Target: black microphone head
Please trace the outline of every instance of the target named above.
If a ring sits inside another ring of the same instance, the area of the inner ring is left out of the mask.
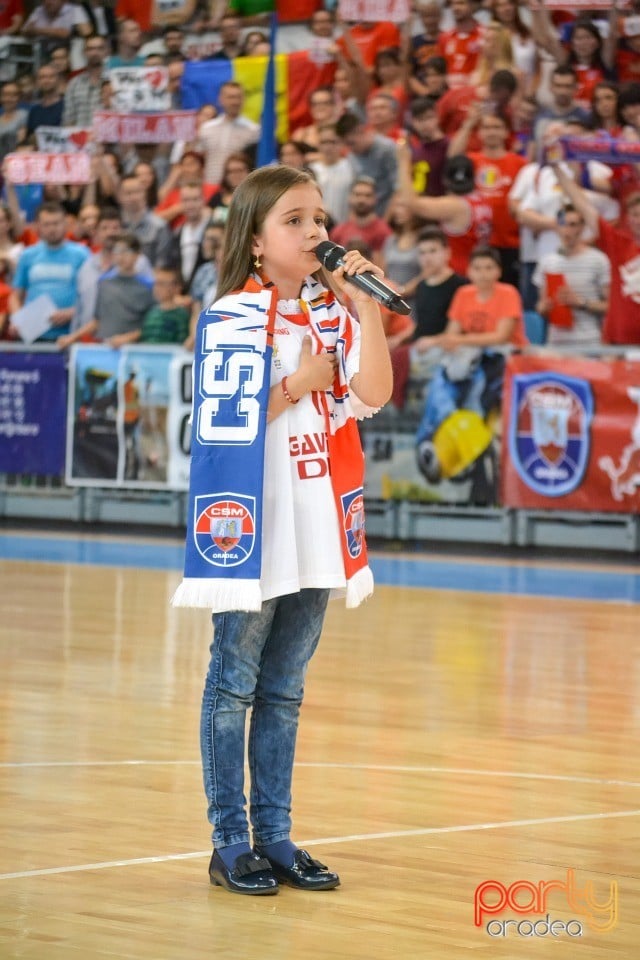
[[[332,271],[336,269],[340,264],[340,262],[346,252],[345,248],[331,241],[323,241],[314,248],[314,254],[320,262],[327,270]]]

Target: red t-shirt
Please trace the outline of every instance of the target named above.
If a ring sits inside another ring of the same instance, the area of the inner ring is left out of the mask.
[[[590,108],[593,92],[597,83],[607,79],[604,73],[600,68],[577,64],[572,64],[578,80],[578,87],[576,93],[575,99],[579,106]]]
[[[0,0],[0,32],[3,32],[11,27],[12,20],[15,15],[24,15],[24,6],[22,0]]]
[[[616,72],[619,83],[636,82],[640,82],[640,54],[632,49],[628,44],[625,37],[619,43],[615,58]]]
[[[438,100],[437,107],[438,124],[444,135],[450,138],[457,132],[466,119],[472,104],[478,100],[477,90],[474,86],[464,85],[449,90]],[[475,128],[471,133],[468,143],[468,150],[480,150],[480,142]]]
[[[447,67],[447,76],[449,83],[453,86],[458,86],[468,82],[470,75],[476,68],[481,50],[482,42],[482,30],[478,23],[469,33],[463,33],[456,29],[442,32],[438,39],[438,54],[445,59]]]
[[[322,8],[321,0],[277,0],[278,23],[288,23],[311,20],[313,13]]]
[[[376,54],[379,50],[392,47],[400,47],[400,34],[396,24],[388,21],[382,21],[377,23],[361,24],[355,24],[349,28],[350,37],[358,49],[364,66],[368,68],[374,68]],[[350,60],[349,49],[341,36],[337,41],[337,45],[345,57]]]
[[[366,225],[360,225],[350,220],[345,221],[333,228],[330,234],[331,240],[345,247],[354,240],[362,240],[374,251],[380,251],[386,240],[392,233],[391,227],[379,216]]]
[[[468,155],[475,165],[475,183],[477,191],[491,203],[493,210],[493,225],[490,242],[493,246],[514,249],[520,246],[519,226],[509,212],[508,203],[508,195],[517,174],[527,162],[526,158],[507,151],[501,158],[490,158],[481,152],[469,152]]]
[[[448,319],[458,323],[465,334],[476,333],[486,333],[495,331],[499,321],[509,318],[516,318],[516,324],[509,342],[516,346],[524,346],[527,342],[523,326],[523,311],[521,298],[516,288],[509,284],[497,282],[491,297],[485,301],[479,299],[476,286],[470,284],[457,288],[448,312]]]
[[[154,209],[154,212],[158,213],[168,209],[180,202],[180,192],[179,188],[173,188]],[[217,185],[203,183],[202,187],[204,200],[206,204],[218,189]],[[185,223],[185,219],[184,215],[179,215],[170,221],[170,228],[177,229]]]
[[[604,341],[613,344],[640,344],[640,243],[628,232],[618,227],[613,226],[600,217],[599,222],[599,247],[611,260],[611,285],[609,309],[604,321],[603,332]]]
[[[8,339],[7,333],[5,328],[8,311],[8,301],[12,290],[11,286],[6,283],[2,280],[0,280],[0,340]]]
[[[127,19],[131,19],[137,22],[143,32],[147,33],[151,30],[152,24],[153,7],[154,5],[153,0],[117,0],[116,7],[116,16],[118,20]]]
[[[462,234],[452,234],[443,223],[443,229],[448,238],[451,253],[450,266],[454,272],[466,276],[470,255],[475,246],[489,243],[493,222],[493,211],[492,206],[483,196],[475,192],[462,198],[470,205],[470,222],[468,228]]]

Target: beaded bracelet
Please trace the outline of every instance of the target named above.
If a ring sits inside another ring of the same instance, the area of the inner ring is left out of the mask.
[[[299,402],[299,398],[295,399],[291,396],[287,388],[287,378],[286,376],[282,378],[281,383],[282,391],[285,398],[290,404],[296,404]]]

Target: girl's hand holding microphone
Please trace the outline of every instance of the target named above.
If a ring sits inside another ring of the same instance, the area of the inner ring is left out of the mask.
[[[331,276],[343,294],[358,305],[369,304],[373,302],[369,293],[348,282],[347,277],[358,274],[369,273],[380,278],[384,278],[384,273],[382,269],[372,263],[356,250],[345,252],[342,258],[343,264],[331,272]]]

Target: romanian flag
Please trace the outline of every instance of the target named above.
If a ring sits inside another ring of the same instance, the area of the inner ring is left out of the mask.
[[[265,80],[261,125],[261,134],[257,154],[257,166],[259,167],[273,163],[277,160],[277,138],[276,133],[277,123],[275,77],[275,58],[277,23],[277,14],[272,11],[271,18],[270,41],[270,49]]]
[[[217,104],[218,91],[222,84],[232,80],[241,84],[245,91],[244,115],[257,123],[262,123],[266,81],[270,57],[266,56],[241,57],[231,61],[225,60],[186,62],[182,84],[182,105],[184,109],[196,109],[205,104]],[[311,122],[307,103],[308,95],[319,86],[332,84],[335,71],[335,63],[316,64],[310,57],[308,51],[298,51],[288,54],[278,54],[273,57],[275,74],[276,137],[279,143],[285,142],[294,130]]]

